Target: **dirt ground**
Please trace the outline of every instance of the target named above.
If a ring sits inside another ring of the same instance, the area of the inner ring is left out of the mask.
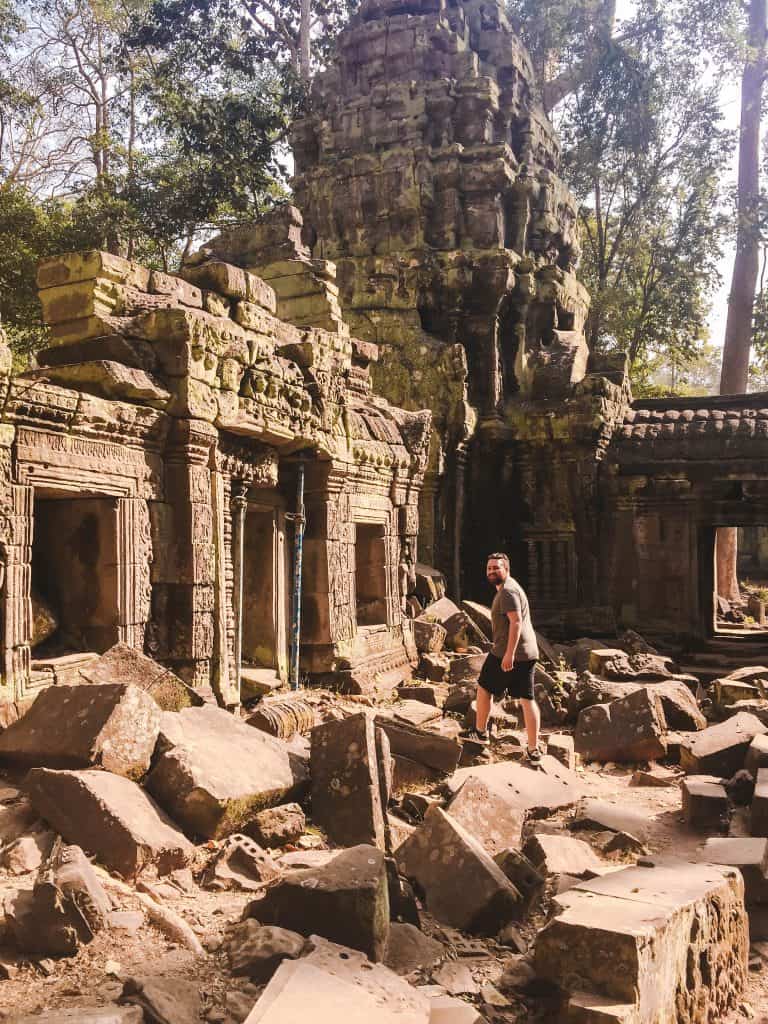
[[[134,935],[109,929],[101,932],[75,956],[36,963],[16,959],[0,944],[0,977],[4,972],[3,964],[10,964],[11,979],[0,981],[0,1019],[7,1024],[26,1014],[40,1014],[51,1010],[110,1004],[121,992],[123,979],[158,974],[197,987],[202,998],[202,1018],[212,1024],[236,1024],[255,1001],[260,990],[244,979],[230,975],[225,956],[218,948],[228,924],[237,920],[250,894],[209,892],[194,886],[190,891],[164,896],[168,906],[182,915],[198,935],[207,953],[199,958],[145,922]],[[646,845],[650,853],[662,853],[684,858],[694,852],[704,838],[687,830],[681,816],[679,787],[661,788],[629,785],[636,766],[616,766],[579,768],[587,793],[614,802],[626,809],[642,810],[648,817],[649,836]],[[747,1020],[768,1024],[768,943],[752,945],[748,985],[740,1004],[721,1024],[734,1024]],[[510,998],[510,1005],[498,1008],[483,1006],[489,1024],[509,1024],[520,1021],[545,1021],[550,1010],[545,995],[521,994]],[[454,947],[452,952],[463,958],[479,981],[496,981],[513,951],[486,940],[479,950]],[[31,887],[33,875],[13,877],[0,870],[0,901],[22,887]],[[424,929],[451,945],[457,939],[424,914]],[[115,897],[117,910],[141,910],[136,896],[119,894]],[[745,834],[737,816],[730,834]],[[431,979],[427,973],[409,980],[427,984]],[[520,929],[532,940],[535,927]],[[480,996],[471,998],[480,1007]]]

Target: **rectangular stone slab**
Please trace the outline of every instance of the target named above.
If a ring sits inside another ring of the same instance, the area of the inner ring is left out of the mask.
[[[552,756],[544,755],[537,770],[524,764],[508,761],[490,765],[472,766],[458,769],[446,782],[446,787],[450,794],[455,794],[467,778],[474,777],[495,788],[501,789],[515,805],[535,817],[542,817],[574,805],[582,795],[583,789],[578,776],[566,768]]]
[[[681,789],[683,815],[689,827],[706,832],[723,832],[727,830],[730,819],[730,812],[728,795],[720,780],[710,776],[689,776],[683,780]]]
[[[85,681],[92,684],[133,684],[148,693],[163,711],[178,711],[185,707],[202,705],[204,701],[196,692],[173,673],[126,643],[121,642],[112,647],[97,659],[81,669],[80,674]]]
[[[131,878],[147,867],[155,866],[163,873],[186,866],[194,857],[194,847],[177,827],[142,789],[130,780],[100,770],[60,771],[39,768],[30,770],[24,782],[36,811],[69,842],[80,845],[108,868]]]
[[[165,744],[172,744],[158,759],[146,782],[147,788],[157,801],[188,833],[216,839],[241,829],[256,811],[295,799],[306,785],[306,770],[303,762],[289,751],[285,743],[240,721],[222,709],[207,705],[199,708],[187,708],[171,716],[173,728],[164,733]]]
[[[636,761],[653,760],[665,756],[667,748],[665,736],[666,724],[660,698],[651,687],[645,687],[625,697],[606,704],[599,704],[586,708],[580,712],[574,737],[575,749],[584,760],[613,761]]]
[[[696,860],[708,863],[737,867],[743,876],[745,888],[745,901],[748,906],[768,903],[768,838],[717,837],[708,839],[696,852]]]
[[[438,920],[464,930],[492,934],[520,912],[522,897],[476,839],[457,821],[439,807],[434,805],[427,813],[423,824],[395,852],[395,859],[400,873],[418,884],[426,894],[427,908]]]
[[[315,727],[311,733],[310,769],[313,819],[322,827],[333,842],[348,846],[367,843],[384,849],[384,817],[379,783],[374,721],[369,716],[361,712],[341,721],[331,721]]]
[[[410,759],[440,772],[449,772],[455,770],[461,755],[461,745],[451,738],[397,721],[387,716],[378,714],[375,720],[377,726],[381,727],[388,737],[392,754]]]
[[[706,774],[729,778],[744,766],[747,752],[755,736],[765,734],[768,729],[756,716],[746,712],[741,712],[724,721],[687,738],[680,746],[680,764],[688,774]]]
[[[9,726],[0,736],[0,762],[14,765],[59,768],[85,768],[99,764],[110,772],[139,779],[148,769],[159,731],[161,713],[155,702],[138,687],[124,684],[84,685],[75,686],[52,686],[42,691],[24,716]]]
[[[738,873],[713,866],[670,861],[653,868],[632,868],[586,882],[557,897],[562,910],[539,933],[534,954],[537,974],[576,994],[577,988],[626,1004],[636,1004],[635,1024],[671,1024],[719,1020],[738,1002],[745,985],[748,947],[747,920],[743,905],[743,883]]]
[[[768,837],[768,768],[761,768],[757,770],[756,782],[750,812],[750,831],[752,836],[761,837]]]
[[[527,816],[527,810],[520,806],[514,793],[507,787],[470,775],[450,802],[447,808],[452,817],[477,839],[489,855],[493,857],[508,847],[520,846],[523,826]]]

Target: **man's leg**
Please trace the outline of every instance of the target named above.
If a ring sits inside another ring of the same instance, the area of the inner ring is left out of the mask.
[[[476,694],[476,729],[483,733],[487,728],[493,701],[493,697],[489,691],[485,690],[483,686],[478,684]]]
[[[538,748],[540,724],[540,711],[536,700],[521,698],[522,707],[527,736],[527,743],[529,751]],[[479,699],[478,701],[478,720],[479,718]]]

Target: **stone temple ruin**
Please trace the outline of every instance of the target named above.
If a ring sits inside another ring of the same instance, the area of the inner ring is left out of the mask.
[[[574,202],[558,173],[559,143],[541,105],[530,59],[497,0],[364,0],[340,37],[337,61],[316,79],[307,115],[294,125],[294,203],[213,237],[173,276],[100,251],[62,255],[40,265],[37,284],[51,340],[32,371],[13,377],[8,347],[0,346],[0,1019],[19,1024],[291,1024],[306,1017],[400,1024],[706,1024],[752,1016],[768,939],[768,667],[760,645],[725,648],[716,631],[715,531],[722,526],[750,530],[749,559],[759,567],[768,515],[768,396],[633,401],[624,356],[590,353],[583,330],[590,299],[577,277],[579,242]],[[476,721],[475,686],[491,633],[483,566],[490,550],[508,550],[543,634],[536,686],[548,749],[537,770],[526,762],[514,702],[496,703],[490,747],[459,735]],[[292,637],[291,604],[302,526],[301,634]],[[301,691],[286,692],[292,643],[298,643]],[[65,964],[88,946],[91,956],[74,988]],[[692,666],[678,663],[692,645],[710,646]]]

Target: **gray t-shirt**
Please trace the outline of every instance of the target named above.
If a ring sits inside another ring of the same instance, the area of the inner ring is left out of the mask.
[[[518,582],[510,576],[498,590],[491,606],[492,634],[492,652],[498,657],[502,659],[506,651],[510,623],[506,613],[518,611],[521,621],[521,632],[515,655],[515,662],[531,661],[540,658],[535,632],[532,625],[527,596]]]

